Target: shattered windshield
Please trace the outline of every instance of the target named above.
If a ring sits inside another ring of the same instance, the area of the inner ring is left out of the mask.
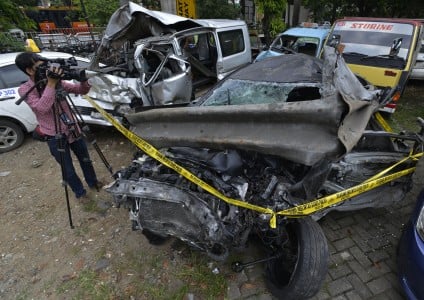
[[[299,101],[320,99],[319,88],[317,84],[309,83],[282,83],[255,81],[235,79],[228,79],[219,87],[215,89],[200,100],[199,105],[204,106],[233,105],[258,104],[267,104],[285,102]]]
[[[287,50],[289,49],[298,52],[302,53],[306,53],[306,51],[310,51],[306,54],[314,55],[318,47],[320,41],[319,38],[313,37],[308,37],[306,36],[302,37],[287,35],[283,34],[274,40],[270,47],[271,50]]]

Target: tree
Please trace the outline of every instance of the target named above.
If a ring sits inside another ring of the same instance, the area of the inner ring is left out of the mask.
[[[269,45],[272,40],[276,35],[284,30],[285,26],[284,22],[282,17],[286,7],[287,1],[285,0],[255,0],[256,5],[263,14],[262,27],[266,44]]]
[[[4,0],[0,1],[0,31],[6,31],[12,28],[19,28],[25,31],[29,31],[36,28],[35,22],[28,18],[21,9],[22,8],[18,7],[20,1]]]
[[[301,0],[293,0],[293,14],[292,21],[291,25],[293,26],[297,26],[299,23]]]
[[[96,26],[105,26],[108,22],[111,16],[120,6],[119,0],[91,0],[87,1],[83,1],[86,9],[90,24],[94,24]]]
[[[215,18],[224,19],[239,19],[241,12],[239,6],[234,3],[234,0],[231,5],[227,0],[196,0],[196,7],[197,17],[201,19],[206,19],[210,18],[211,19]]]
[[[311,10],[316,21],[322,21],[327,20],[332,22],[336,19],[346,16],[382,17],[387,17],[398,18],[402,17],[409,18],[422,18],[424,15],[424,2],[421,0],[413,0],[409,1],[399,0],[303,0],[302,4]]]

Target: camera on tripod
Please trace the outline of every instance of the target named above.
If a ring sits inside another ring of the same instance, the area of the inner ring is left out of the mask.
[[[37,71],[36,77],[40,79],[46,79],[47,76],[58,79],[69,80],[85,81],[87,79],[85,75],[85,70],[83,69],[72,68],[78,66],[77,60],[73,56],[67,59],[61,58],[53,59],[49,59],[41,57],[40,59],[44,62],[38,66]],[[49,69],[52,67],[62,68],[63,72],[60,76]]]

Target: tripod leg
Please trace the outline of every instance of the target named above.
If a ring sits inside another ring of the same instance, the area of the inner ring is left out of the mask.
[[[89,126],[86,124],[74,103],[70,97],[71,96],[67,95],[67,103],[70,107],[74,114],[74,119],[79,123],[83,133],[87,140],[91,143],[98,154],[103,163],[110,173],[111,174],[113,175],[113,172],[112,167],[107,160],[97,143],[96,139],[94,138]]]
[[[91,142],[91,143],[101,159],[105,166],[107,168],[111,175],[113,175],[113,172],[112,167],[108,162],[106,158],[98,145],[96,140],[94,138]]]
[[[69,222],[71,229],[75,229],[73,224],[71,211],[68,191],[66,178],[65,161],[65,145],[64,137],[60,134],[59,134],[55,136],[55,139],[57,147],[60,157],[60,163],[62,175],[62,183],[64,187],[68,214]]]

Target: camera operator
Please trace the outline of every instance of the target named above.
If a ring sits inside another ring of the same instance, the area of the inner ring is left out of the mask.
[[[20,96],[28,94],[25,100],[35,114],[39,125],[36,132],[47,142],[51,153],[59,164],[62,164],[64,180],[71,188],[78,200],[84,201],[88,200],[87,192],[75,170],[70,152],[71,149],[78,159],[87,185],[91,188],[99,189],[100,185],[95,172],[90,158],[85,140],[82,137],[81,130],[72,113],[69,105],[64,96],[60,96],[57,89],[62,89],[68,93],[81,94],[86,94],[91,89],[84,75],[80,80],[80,83],[76,84],[60,80],[63,75],[63,70],[58,66],[51,66],[45,70],[41,68],[46,59],[37,54],[29,52],[23,52],[16,57],[15,63],[19,69],[29,76],[29,80],[21,85],[18,89]],[[58,136],[61,143],[59,147]],[[70,120],[73,125],[69,126]]]

